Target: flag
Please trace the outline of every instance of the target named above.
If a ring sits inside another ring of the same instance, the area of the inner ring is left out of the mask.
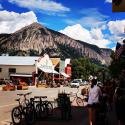
[[[115,59],[119,59],[120,56],[123,51],[124,47],[123,49],[123,45],[121,45],[121,44],[117,42],[115,53]]]

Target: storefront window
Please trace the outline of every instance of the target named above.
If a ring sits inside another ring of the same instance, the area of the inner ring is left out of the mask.
[[[2,68],[0,68],[0,72],[2,72]]]
[[[9,68],[9,73],[16,73],[16,68]]]

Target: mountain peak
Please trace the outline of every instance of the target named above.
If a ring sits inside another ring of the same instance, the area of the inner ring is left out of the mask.
[[[14,35],[15,33],[19,33],[25,30],[30,29],[32,29],[30,30],[37,29],[35,30],[43,28],[45,29],[45,27],[40,24],[36,22],[34,22],[31,24],[26,26],[15,32],[14,31]]]
[[[28,27],[41,28],[42,28],[45,27],[40,24],[36,22],[31,23],[33,24],[28,25]]]
[[[5,53],[9,53],[9,55],[24,55],[22,56],[31,55],[39,55],[43,53],[46,53],[50,55],[50,57],[70,58],[77,58],[83,56],[85,56],[97,62],[101,62],[104,59],[107,65],[108,64],[109,64],[111,59],[110,58],[110,52],[103,49],[103,50],[94,45],[91,45],[87,43],[85,43],[81,41],[75,40],[69,37],[58,32],[47,28],[36,22],[35,22],[23,28],[12,34],[5,35],[7,34],[0,35],[0,54]],[[75,33],[80,36],[79,32],[78,32],[82,27],[78,24],[74,27],[78,28],[78,31],[76,32]]]

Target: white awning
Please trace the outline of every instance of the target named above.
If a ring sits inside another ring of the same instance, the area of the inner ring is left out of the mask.
[[[56,70],[48,68],[44,68],[38,67],[39,69],[46,73],[60,74],[56,71]]]
[[[21,77],[32,77],[32,74],[10,74],[10,76],[14,76]]]
[[[60,74],[67,78],[70,77],[70,76],[63,72],[60,73]]]

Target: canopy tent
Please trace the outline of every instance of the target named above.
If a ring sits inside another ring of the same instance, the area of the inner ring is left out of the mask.
[[[58,72],[50,67],[51,68],[45,67],[38,67],[39,69],[46,73],[59,74]]]
[[[63,72],[60,73],[60,74],[67,78],[70,77],[70,76]]]
[[[38,59],[36,66],[36,67],[46,73],[59,74],[55,69],[54,71],[54,65],[53,65],[51,60],[47,54],[44,54],[44,56]]]
[[[36,74],[38,74],[38,69],[39,69],[45,73],[47,76],[49,72],[50,73],[51,73],[53,77],[52,78],[53,83],[54,81],[54,76],[55,74],[59,74],[55,69],[54,71],[54,66],[50,58],[49,59],[49,55],[45,54],[37,60],[36,61],[35,63],[36,67]],[[38,80],[40,76],[40,74],[38,78],[37,76],[35,79],[35,83],[36,85]]]

